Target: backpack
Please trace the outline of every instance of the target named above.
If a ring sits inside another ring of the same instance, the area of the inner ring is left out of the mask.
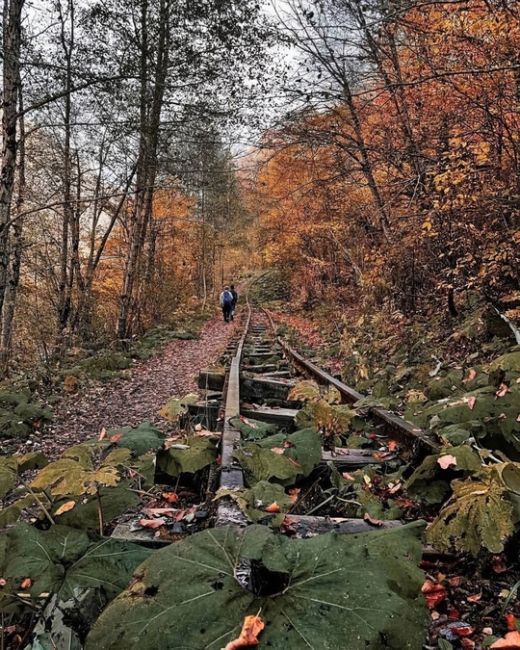
[[[230,291],[227,291],[227,290],[223,292],[223,304],[226,305],[232,305],[233,301],[233,296]]]

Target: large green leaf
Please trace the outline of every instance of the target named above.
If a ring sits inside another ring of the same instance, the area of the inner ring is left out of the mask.
[[[137,428],[125,427],[119,429],[115,429],[109,432],[109,436],[122,433],[122,437],[115,443],[120,447],[124,447],[130,449],[135,456],[140,456],[152,449],[157,449],[162,446],[165,436],[161,431],[148,422],[143,422]]]
[[[90,588],[107,600],[114,597],[126,586],[134,568],[150,555],[150,551],[134,544],[108,539],[92,542],[86,533],[66,526],[57,525],[52,527],[47,531],[41,531],[22,522],[6,533],[6,551],[4,560],[0,568],[0,573],[7,581],[7,589],[13,591],[17,590],[22,579],[29,578],[33,581],[30,590],[31,596],[38,597],[43,593],[54,593],[63,601],[76,596],[81,592]]]
[[[129,648],[154,649],[163,647],[196,650],[218,650],[237,635],[246,615],[260,613],[266,624],[260,638],[260,646],[274,650],[329,649],[345,648],[349,650],[416,649],[422,647],[428,618],[420,592],[423,576],[417,565],[421,557],[420,532],[422,525],[412,524],[400,528],[353,536],[327,534],[304,540],[293,540],[274,534],[265,526],[251,526],[245,529],[227,528],[204,531],[159,551],[140,567],[131,586],[104,611],[87,638],[86,650]]]
[[[136,493],[129,490],[130,484],[128,481],[123,481],[115,487],[102,487],[99,491],[99,499],[101,503],[103,514],[103,518],[106,525],[120,515],[135,507],[140,501]],[[96,494],[87,498],[80,497],[76,506],[71,510],[57,517],[57,521],[61,524],[85,530],[99,530],[98,498]],[[56,510],[62,504],[56,503]]]
[[[12,457],[0,457],[0,498],[3,498],[16,484],[18,466],[16,460]]]
[[[278,484],[265,481],[260,481],[249,489],[235,489],[221,488],[217,493],[215,498],[229,497],[234,500],[251,521],[265,523],[267,522],[276,527],[280,526],[286,513],[292,508],[293,502],[285,492],[284,488]],[[279,512],[271,514],[264,509],[274,503],[278,504]]]
[[[175,477],[182,473],[195,473],[215,461],[217,453],[215,444],[208,437],[189,437],[184,443],[180,441],[177,446],[173,446],[166,450],[159,451],[157,455],[157,466],[160,470],[173,477]]]
[[[321,438],[313,428],[301,430],[289,435],[276,434],[255,443],[251,442],[242,444],[234,454],[246,473],[249,483],[271,479],[283,482],[292,481],[299,475],[307,476],[321,461]],[[282,449],[284,453],[279,453]]]

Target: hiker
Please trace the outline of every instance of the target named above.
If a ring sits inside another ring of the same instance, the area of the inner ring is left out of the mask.
[[[231,318],[233,321],[238,299],[238,294],[236,290],[235,289],[234,285],[230,285],[230,291],[233,297],[232,305]]]
[[[220,296],[220,305],[222,309],[223,317],[225,322],[229,322],[232,317],[233,294],[231,292],[229,286],[225,286]]]

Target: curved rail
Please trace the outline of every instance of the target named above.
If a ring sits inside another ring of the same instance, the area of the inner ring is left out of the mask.
[[[346,402],[353,403],[367,397],[342,382],[317,366],[288,345],[281,337],[277,337],[277,341],[281,346],[286,356],[295,365],[319,382],[334,386],[340,393]],[[433,439],[432,435],[388,410],[381,407],[373,406],[368,409],[370,414],[383,421],[392,428],[394,432],[404,439],[414,439],[429,453],[438,453],[442,446]],[[271,313],[267,310],[263,309],[274,333],[276,329]]]

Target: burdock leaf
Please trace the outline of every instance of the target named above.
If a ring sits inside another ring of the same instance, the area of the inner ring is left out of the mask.
[[[182,448],[178,448],[172,447],[166,450],[159,451],[157,455],[157,467],[162,471],[173,477],[175,477],[182,473],[195,473],[215,461],[217,453],[215,444],[211,439],[198,437],[190,437],[186,441]]]
[[[136,582],[111,603],[95,624],[86,640],[86,650],[126,648],[154,649],[164,647],[165,639],[169,648],[189,648],[193,650],[218,650],[238,636],[245,616],[260,612],[266,626],[260,638],[261,647],[283,650],[348,648],[352,650],[381,649],[410,650],[422,647],[428,619],[420,589],[425,577],[416,566],[421,557],[420,534],[422,525],[413,524],[399,528],[353,536],[327,534],[304,540],[293,540],[271,533],[267,527],[254,525],[244,529],[226,528],[203,531],[157,552],[141,566],[135,576]]]
[[[151,551],[130,543],[117,541],[110,538],[92,542],[86,533],[66,526],[56,525],[44,532],[26,524],[19,524],[6,533],[6,553],[0,573],[8,582],[8,588],[17,589],[22,579],[30,578],[32,582],[29,590],[32,597],[37,598],[43,593],[55,593],[61,601],[78,596],[78,592],[89,589],[99,598],[103,598],[105,602],[114,597],[126,586],[133,570],[150,555]]]
[[[0,457],[0,498],[3,498],[16,484],[18,466],[16,460],[12,457]]]

